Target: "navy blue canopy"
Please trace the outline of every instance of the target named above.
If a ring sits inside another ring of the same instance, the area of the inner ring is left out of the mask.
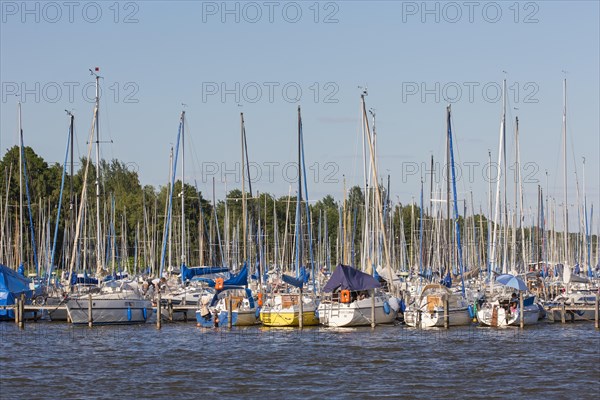
[[[339,288],[343,290],[359,291],[377,288],[381,286],[380,282],[370,275],[349,266],[345,266],[340,264],[332,274],[328,282],[323,288],[323,292],[332,292]]]

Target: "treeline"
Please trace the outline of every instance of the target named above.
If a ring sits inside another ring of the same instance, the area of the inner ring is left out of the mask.
[[[169,185],[157,187],[141,184],[137,173],[118,160],[102,161],[100,163],[101,246],[95,245],[96,213],[95,164],[90,162],[87,181],[87,199],[77,252],[83,254],[77,261],[91,270],[95,269],[95,252],[101,249],[104,265],[116,265],[120,270],[149,269],[156,273],[162,267],[181,265],[183,253],[186,265],[240,265],[246,236],[246,259],[255,262],[260,258],[270,265],[288,266],[293,264],[296,235],[296,197],[279,197],[266,193],[247,193],[247,221],[244,235],[242,191],[236,188],[214,204],[206,199],[201,191],[189,184],[185,184],[185,217],[181,217],[181,181],[175,181],[170,212],[168,208],[170,193]],[[374,254],[381,254],[383,230],[389,244],[391,261],[398,268],[419,265],[456,264],[456,232],[440,212],[425,206],[422,214],[417,204],[391,204],[385,189],[381,186],[384,229],[372,230],[375,214],[365,218],[365,195],[360,187],[354,186],[338,200],[328,195],[309,206],[311,219],[307,219],[305,205],[300,206],[304,248],[304,260],[308,260],[311,247],[314,260],[321,266],[342,263],[360,265],[363,253],[369,251],[369,263],[379,263]],[[68,169],[63,188],[62,205],[55,246],[54,241],[63,167],[57,163],[49,165],[29,147],[24,147],[23,195],[23,228],[20,229],[20,193],[19,148],[15,146],[8,150],[0,162],[0,215],[1,219],[0,262],[13,266],[20,262],[20,243],[23,243],[23,260],[29,272],[34,270],[33,238],[35,239],[38,264],[43,271],[50,263],[52,248],[56,248],[53,264],[61,268],[67,265],[72,250],[75,226],[83,188],[86,159],[82,158],[71,180]],[[465,204],[465,213],[459,217],[459,230],[467,264],[480,266],[486,263],[488,248],[488,220],[482,215],[467,215]],[[523,232],[515,231],[515,242],[531,242],[528,259],[541,259],[540,231],[528,226]],[[181,220],[185,221],[185,240],[181,240]],[[523,250],[515,250],[514,259],[523,258]],[[372,229],[365,234],[365,223],[368,218]],[[373,195],[366,197],[370,205],[373,201]],[[377,243],[366,248],[364,242]]]

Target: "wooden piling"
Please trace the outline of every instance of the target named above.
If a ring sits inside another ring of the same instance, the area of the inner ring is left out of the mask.
[[[93,325],[93,310],[92,295],[90,292],[88,295],[88,326],[91,328]]]
[[[16,298],[14,303],[13,310],[14,315],[15,323],[18,327],[19,323],[19,310],[20,298]]]
[[[522,290],[519,294],[519,317],[520,321],[519,323],[520,329],[523,329],[524,327],[524,303],[523,294]]]
[[[161,315],[161,295],[160,288],[157,292],[157,314],[156,316],[157,320],[156,325],[157,323],[157,329],[161,329],[162,318]]]
[[[228,298],[228,328],[231,329],[232,327],[232,318],[233,312],[232,308],[233,302],[231,294]]]
[[[596,330],[600,330],[600,323],[599,318],[600,320],[600,294],[598,294],[596,295],[595,304],[595,328]]]
[[[168,299],[167,304],[168,318],[171,323],[173,320],[173,308],[172,299]]]
[[[23,322],[24,315],[23,310],[24,304],[21,298],[22,297],[17,297],[15,304],[16,308],[14,309],[15,313],[15,321],[20,329],[24,329],[24,320]]]
[[[303,330],[303,302],[302,289],[300,289],[299,302],[299,329]]]
[[[449,328],[449,301],[447,297],[448,296],[444,296],[444,312],[443,316],[444,320],[444,328],[447,329]]]
[[[24,328],[25,320],[24,316],[25,312],[24,313],[25,303],[25,295],[23,292],[20,296],[20,311],[19,322],[19,326],[22,330]]]
[[[561,306],[561,323],[564,324],[566,323],[566,316],[565,305],[564,300]]]
[[[376,321],[375,306],[375,291],[376,290],[372,289],[371,296],[372,301],[371,304],[371,327],[374,329],[376,325]]]

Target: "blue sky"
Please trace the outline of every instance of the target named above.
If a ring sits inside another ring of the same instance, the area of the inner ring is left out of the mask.
[[[368,87],[367,106],[376,110],[380,176],[391,175],[392,199],[405,203],[418,198],[421,176],[430,179],[424,169],[433,154],[436,163],[444,164],[446,95],[452,104],[456,158],[463,174],[457,185],[460,199],[474,197],[476,210],[487,205],[487,169],[489,150],[495,164],[502,104],[498,93],[503,77],[508,80],[507,143],[510,164],[514,162],[514,117],[519,117],[526,208],[535,208],[538,183],[561,203],[562,199],[562,79],[568,78],[568,131],[569,203],[575,204],[575,165],[579,182],[583,186],[582,161],[586,158],[585,179],[588,204],[598,206],[600,181],[599,8],[598,1],[488,2],[377,2],[355,1],[321,2],[198,2],[192,1],[76,2],[66,7],[63,2],[1,2],[0,75],[1,84],[0,135],[2,153],[17,143],[16,102],[22,100],[25,142],[49,162],[63,162],[68,120],[64,109],[75,110],[79,156],[84,154],[92,115],[93,78],[87,69],[99,66],[102,77],[101,137],[114,143],[101,145],[102,158],[117,158],[139,171],[142,184],[164,185],[168,178],[169,148],[176,140],[178,118],[184,102],[189,124],[186,145],[186,182],[196,181],[206,198],[212,195],[212,176],[216,178],[217,197],[240,184],[235,172],[240,160],[239,113],[245,114],[250,160],[255,163],[253,190],[286,195],[295,174],[297,104],[302,106],[310,198],[314,200],[330,194],[341,200],[344,186],[362,185],[362,152],[360,144],[360,87]],[[507,198],[512,199],[514,190],[510,184]]]

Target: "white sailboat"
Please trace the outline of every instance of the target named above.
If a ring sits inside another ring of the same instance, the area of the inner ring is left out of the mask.
[[[380,324],[393,323],[397,317],[398,305],[395,298],[391,299],[389,295],[378,289],[382,286],[374,277],[349,266],[339,265],[323,289],[324,295],[318,307],[319,322],[323,325],[333,327],[367,326],[375,323]]]
[[[379,268],[388,274],[389,282],[393,281],[392,277],[393,272],[390,266],[389,246],[381,208],[382,202],[378,180],[374,121],[372,134],[369,125],[365,101],[366,90],[361,95],[361,102],[364,162],[363,164],[366,199],[372,199],[371,209],[369,200],[365,200],[365,224],[363,232],[363,246],[362,263],[363,271],[349,266],[339,265],[323,288],[323,296],[318,308],[319,320],[321,324],[331,327],[343,327],[360,326],[393,323],[396,319],[399,306],[396,298],[381,290],[381,283],[373,276],[374,270],[373,260],[377,260],[377,264],[384,264],[385,268]],[[371,189],[373,197],[369,195],[369,183],[372,178],[375,188]],[[369,222],[369,213],[371,213],[372,225],[372,232]],[[383,246],[383,256],[376,252]]]
[[[567,182],[567,127],[566,123],[567,117],[567,87],[566,79],[563,80],[563,109],[562,128],[563,150],[563,177],[564,193],[563,223],[564,227],[563,240],[563,252],[564,260],[562,277],[566,290],[547,303],[547,306],[552,307],[554,311],[547,313],[547,318],[551,321],[562,321],[562,310],[557,309],[563,305],[569,308],[566,317],[566,321],[592,321],[595,317],[595,313],[591,308],[595,303],[598,293],[598,289],[593,287],[588,279],[577,275],[573,275],[571,266],[568,263],[569,256],[568,241],[568,226],[567,193],[568,189]]]
[[[451,111],[448,105],[446,114],[447,124],[447,185],[446,202],[449,231],[451,233],[451,222],[455,221],[456,241],[457,249],[448,242],[447,247],[456,251],[462,284],[462,293],[453,292],[446,286],[439,284],[429,284],[424,287],[418,297],[404,310],[404,320],[407,325],[419,328],[442,327],[446,325],[451,326],[462,326],[471,324],[471,318],[468,301],[465,296],[465,287],[463,276],[463,265],[460,232],[458,228],[458,213],[456,195],[456,183],[454,167],[454,154],[452,146]],[[450,181],[451,177],[454,196],[453,208],[454,216],[450,217]],[[450,271],[451,259],[449,250],[447,255],[448,281],[448,286],[451,286]],[[451,237],[449,232],[448,236],[449,242]]]
[[[414,303],[408,306],[404,313],[404,321],[408,326],[420,328],[445,327],[444,314],[448,319],[448,326],[462,326],[471,324],[471,318],[468,309],[469,305],[466,299],[460,294],[454,293],[447,287],[439,284],[428,284],[422,289],[421,293]],[[448,305],[447,315],[444,310],[446,300]]]
[[[113,280],[106,283],[98,289],[93,289],[86,293],[71,295],[66,302],[69,318],[73,324],[87,324],[91,318],[94,324],[132,324],[145,323],[152,313],[152,302],[145,298],[135,282],[120,280]],[[91,74],[95,76],[96,86],[96,92],[94,116],[94,122],[90,137],[96,132],[96,253],[97,277],[101,278],[107,271],[103,268],[101,238],[100,213],[100,156],[99,147],[100,143],[99,128],[99,71],[97,67],[94,71],[90,70]],[[84,183],[81,206],[85,203],[86,184]],[[81,220],[81,207],[77,229],[79,231]],[[73,269],[74,257],[72,257],[71,266],[71,273]],[[77,241],[79,236],[77,231],[75,241]],[[77,246],[73,246],[74,253]],[[90,140],[90,149],[91,149],[92,141]],[[90,319],[90,307],[92,315]]]

